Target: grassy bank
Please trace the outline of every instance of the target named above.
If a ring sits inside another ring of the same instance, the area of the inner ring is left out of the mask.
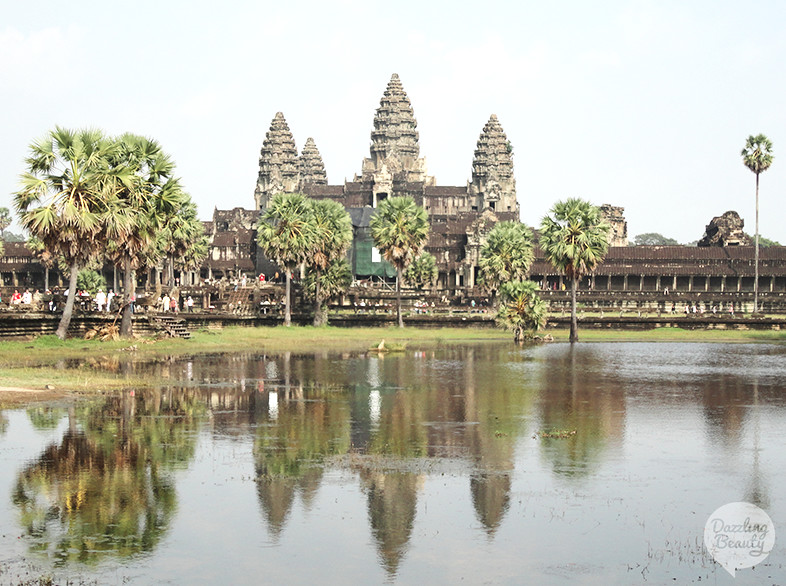
[[[149,340],[140,339],[103,342],[92,340],[71,339],[62,341],[53,336],[44,336],[28,341],[0,341],[0,367],[39,366],[50,365],[68,359],[124,354],[145,357],[243,351],[292,351],[311,352],[325,350],[348,351],[360,351],[376,345],[383,339],[388,343],[403,344],[411,349],[441,344],[492,341],[512,341],[512,334],[499,329],[447,328],[438,329],[394,328],[289,327],[229,327],[217,330],[201,330],[193,333],[190,340],[175,339]],[[693,330],[668,327],[648,330],[579,329],[580,340],[586,342],[611,341],[669,341],[702,342],[786,341],[786,332],[771,330]],[[568,329],[556,329],[547,331],[557,341],[567,341]]]

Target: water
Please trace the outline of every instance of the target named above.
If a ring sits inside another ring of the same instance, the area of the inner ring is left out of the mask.
[[[101,368],[153,377],[161,386],[82,402],[6,411],[0,416],[0,583],[14,584],[42,576],[101,584],[324,583],[663,584],[667,583],[774,584],[786,582],[786,505],[782,497],[786,471],[786,346],[754,344],[554,344],[521,349],[511,344],[487,343],[396,354],[226,355],[162,360],[154,363],[102,361]],[[704,523],[717,507],[740,499],[764,507],[776,525],[776,547],[764,563],[733,578],[707,556],[702,544]]]

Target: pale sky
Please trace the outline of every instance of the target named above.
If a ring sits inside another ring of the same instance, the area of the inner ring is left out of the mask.
[[[0,206],[11,207],[29,143],[54,127],[98,127],[112,135],[128,131],[153,137],[170,153],[202,219],[211,219],[213,208],[252,207],[259,151],[276,111],[284,112],[300,152],[307,138],[313,137],[322,155],[331,185],[353,178],[368,155],[373,116],[392,73],[399,73],[419,124],[421,154],[439,185],[467,185],[477,139],[490,114],[496,113],[513,147],[517,191],[524,223],[536,226],[555,201],[573,196],[624,207],[630,236],[655,231],[683,242],[699,239],[711,218],[733,208],[741,214],[751,235],[754,230],[754,175],[742,165],[740,152],[748,135],[764,133],[774,142],[775,162],[761,178],[761,234],[786,244],[786,2],[780,1],[493,1],[249,1],[223,2],[140,0],[129,3],[73,0],[69,2],[4,2],[0,12],[0,102],[3,106],[0,151]]]

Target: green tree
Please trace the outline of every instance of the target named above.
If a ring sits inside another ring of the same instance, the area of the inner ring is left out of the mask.
[[[5,230],[11,225],[12,221],[10,210],[6,207],[0,207],[0,243],[5,240]]]
[[[159,235],[163,232],[166,221],[183,205],[184,197],[178,181],[174,176],[174,163],[155,140],[127,133],[118,138],[110,160],[113,171],[115,194],[106,220],[107,246],[108,257],[122,268],[124,279],[123,284],[125,295],[120,333],[126,338],[132,335],[132,314],[131,295],[135,293],[134,270],[140,267]]]
[[[27,171],[21,177],[21,190],[15,194],[14,203],[23,226],[33,236],[39,239],[51,254],[62,257],[69,266],[69,280],[68,297],[56,334],[61,340],[66,337],[72,314],[79,269],[103,249],[98,237],[102,230],[108,203],[113,195],[111,191],[111,170],[107,162],[115,146],[100,131],[91,129],[74,131],[57,127],[41,139],[32,143],[26,161]]]
[[[435,257],[431,254],[427,252],[423,252],[417,256],[406,271],[404,276],[406,281],[411,284],[420,289],[433,287],[438,277],[438,270]]]
[[[427,242],[429,234],[428,218],[424,209],[416,204],[412,197],[394,197],[383,200],[379,205],[370,223],[372,237],[383,258],[396,267],[397,273],[396,289],[397,301],[397,315],[399,327],[404,327],[403,318],[401,310],[401,284],[404,272],[421,251]]]
[[[502,222],[495,225],[489,233],[486,243],[482,246],[479,261],[479,266],[481,273],[481,283],[490,290],[499,290],[502,284],[509,281],[524,279],[533,259],[533,251],[532,232],[527,226],[518,222]]]
[[[167,282],[170,287],[174,287],[174,269],[182,271],[198,268],[202,260],[207,256],[209,245],[209,238],[205,235],[203,223],[198,219],[196,206],[187,194],[181,192],[181,200],[172,214],[167,217],[160,233],[161,237],[160,242],[167,260]]]
[[[534,337],[537,332],[545,326],[547,314],[546,303],[539,297],[537,284],[531,281],[510,281],[502,284],[500,291],[501,300],[503,304],[497,316],[498,322],[514,332],[514,340],[518,342]]]
[[[644,233],[634,237],[633,245],[640,246],[667,246],[678,245],[679,243],[674,239],[666,237],[658,233]]]
[[[303,283],[306,296],[311,299],[316,299],[318,285],[321,303],[318,309],[319,317],[315,313],[314,326],[320,326],[327,325],[328,321],[327,314],[327,301],[346,291],[350,287],[353,277],[350,265],[347,259],[343,258],[333,262],[323,271],[318,272],[309,267],[306,271],[305,278]]]
[[[756,136],[749,136],[744,147],[741,152],[744,165],[755,174],[756,178],[755,209],[755,267],[754,290],[754,313],[758,312],[759,260],[759,175],[768,169],[771,165],[773,160],[772,147],[771,141],[764,134],[760,134]]]
[[[565,274],[571,280],[571,314],[570,343],[578,341],[578,328],[576,306],[576,294],[578,283],[582,276],[592,272],[605,256],[609,247],[608,236],[611,227],[602,220],[600,209],[586,201],[576,198],[555,203],[549,214],[543,218],[541,226],[540,247],[554,267]]]
[[[310,220],[311,208],[308,198],[303,194],[278,194],[274,196],[262,217],[258,230],[258,242],[266,256],[284,268],[286,276],[285,311],[284,325],[288,328],[291,324],[291,273],[303,264],[313,249],[313,225]]]
[[[85,269],[80,271],[77,278],[77,289],[88,291],[91,295],[95,295],[99,288],[106,290],[106,281],[105,277],[95,270],[91,269]]]
[[[327,314],[326,299],[346,289],[351,283],[351,271],[347,283],[346,272],[338,268],[332,272],[329,279],[322,279],[334,264],[343,259],[352,242],[353,231],[350,217],[342,205],[331,200],[311,200],[310,221],[312,225],[312,237],[313,248],[306,261],[307,274],[311,277],[305,292],[313,294],[314,306],[314,326],[321,326],[327,324]],[[330,288],[329,292],[323,290],[324,285]]]

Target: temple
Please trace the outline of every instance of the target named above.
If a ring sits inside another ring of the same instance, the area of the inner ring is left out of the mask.
[[[262,255],[255,236],[259,220],[274,194],[299,192],[315,199],[329,199],[341,203],[349,213],[354,227],[354,241],[348,255],[357,285],[394,279],[395,271],[379,257],[370,235],[369,222],[381,200],[396,196],[411,196],[429,215],[430,235],[426,248],[437,260],[438,279],[433,293],[453,300],[486,295],[478,286],[480,251],[492,227],[500,221],[520,221],[520,208],[514,171],[513,149],[496,114],[491,114],[479,133],[466,186],[442,186],[428,172],[425,158],[421,154],[415,113],[398,75],[392,74],[373,118],[368,157],[363,158],[352,180],[331,186],[319,149],[313,138],[307,138],[300,153],[283,112],[276,113],[262,143],[252,209],[213,210],[213,219],[204,223],[211,249],[200,270],[179,274],[179,283],[190,286],[263,273],[272,275],[279,269]],[[609,237],[610,249],[605,261],[581,284],[584,290],[644,293],[648,291],[744,293],[754,290],[753,248],[738,213],[730,211],[711,220],[698,246],[629,246],[624,208],[602,203],[600,210],[612,229]],[[55,270],[47,270],[23,244],[5,243],[5,253],[0,259],[0,275],[3,287],[48,287],[51,272],[55,284],[63,285],[63,277]],[[761,250],[759,291],[786,295],[786,247],[773,247]],[[561,290],[563,277],[544,259],[537,246],[529,277],[541,284],[544,290]],[[153,269],[139,276],[139,286],[162,285],[160,272]],[[111,283],[114,271],[110,265],[103,270]]]

